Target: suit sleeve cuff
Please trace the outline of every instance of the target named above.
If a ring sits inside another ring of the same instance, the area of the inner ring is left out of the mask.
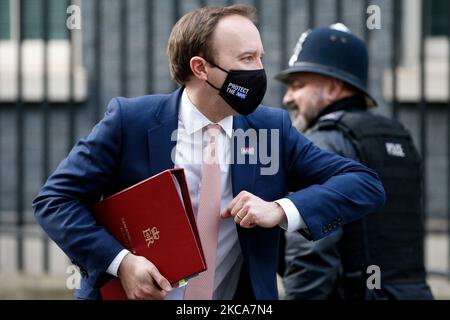
[[[125,249],[119,252],[119,253],[114,259],[109,266],[106,272],[116,277],[118,276],[118,270],[121,263],[124,258],[129,252],[129,250]]]
[[[286,198],[285,198],[275,201],[275,202],[281,206],[285,213],[287,218],[287,224],[284,223],[280,224],[280,227],[288,232],[292,232],[297,231],[297,230],[306,228],[306,225],[303,220],[301,216],[299,211],[291,200]]]

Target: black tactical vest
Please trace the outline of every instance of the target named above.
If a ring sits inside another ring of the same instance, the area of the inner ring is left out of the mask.
[[[347,112],[341,111],[322,117],[315,126],[315,130],[339,130],[352,142],[361,162],[378,173],[386,192],[386,203],[382,211],[368,215],[361,219],[344,227],[344,234],[340,244],[342,263],[344,272],[343,278],[346,295],[350,294],[357,298],[366,290],[366,278],[371,275],[366,273],[367,267],[373,265],[379,266],[381,273],[381,286],[385,283],[394,283],[416,281],[425,281],[425,272],[423,254],[423,218],[421,214],[422,188],[422,162],[409,133],[401,124],[394,120],[365,111]],[[357,285],[361,290],[355,290]]]

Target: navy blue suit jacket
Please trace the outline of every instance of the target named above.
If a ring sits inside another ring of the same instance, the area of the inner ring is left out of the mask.
[[[42,227],[80,269],[82,274],[81,289],[75,294],[81,298],[99,298],[98,288],[110,277],[106,272],[107,267],[123,248],[106,230],[96,223],[89,210],[90,205],[101,199],[173,166],[171,153],[177,142],[171,139],[172,132],[177,129],[180,97],[183,87],[168,95],[153,95],[130,99],[116,98],[111,101],[103,119],[96,125],[88,136],[80,140],[49,178],[33,203],[35,217]],[[273,201],[287,196],[297,207],[308,228],[304,235],[314,240],[322,238],[342,225],[353,221],[370,212],[376,212],[384,202],[384,190],[376,174],[359,163],[322,151],[305,138],[292,126],[288,113],[282,109],[260,106],[252,115],[234,117],[233,129],[276,129],[280,134],[272,136],[278,141],[271,141],[270,134],[267,144],[269,151],[272,143],[280,143],[276,154],[271,156],[279,156],[279,169],[274,175],[260,175],[260,169],[265,166],[259,159],[241,164],[231,164],[232,188],[234,197],[244,189],[267,201]],[[256,299],[274,299],[278,297],[276,279],[278,255],[279,227],[245,229],[236,225],[249,282]]]

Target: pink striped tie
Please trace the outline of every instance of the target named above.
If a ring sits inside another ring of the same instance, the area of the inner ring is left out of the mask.
[[[220,215],[221,191],[221,177],[219,164],[216,147],[216,142],[221,132],[220,126],[216,124],[211,124],[206,127],[206,136],[208,143],[203,156],[202,173],[198,211],[196,220],[207,265],[207,270],[195,278],[189,280],[185,293],[185,300],[211,300],[213,295],[216,261],[216,254]]]

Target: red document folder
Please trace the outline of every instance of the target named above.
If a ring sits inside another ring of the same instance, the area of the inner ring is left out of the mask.
[[[175,287],[206,269],[206,265],[198,233],[183,169],[170,169],[147,179],[99,202],[92,207],[93,214],[99,224],[105,227],[109,233],[134,254],[145,257],[153,263],[164,277]],[[126,295],[118,278],[113,278],[100,289],[103,299],[127,299]]]

